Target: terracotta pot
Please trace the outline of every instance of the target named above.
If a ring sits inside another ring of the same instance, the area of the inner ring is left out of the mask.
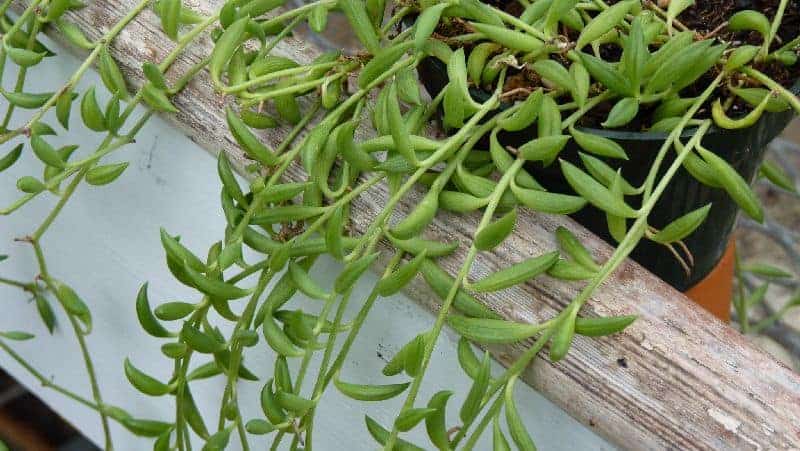
[[[733,291],[733,282],[735,266],[735,240],[730,240],[726,250],[716,267],[711,270],[705,277],[691,288],[685,292],[687,296],[705,309],[724,322],[730,322]]]

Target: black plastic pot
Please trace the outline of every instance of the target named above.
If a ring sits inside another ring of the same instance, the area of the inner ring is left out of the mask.
[[[681,168],[661,197],[650,217],[649,224],[659,229],[676,218],[711,202],[712,208],[706,221],[684,241],[694,258],[694,267],[688,275],[667,248],[644,239],[632,253],[631,257],[677,289],[685,291],[701,280],[717,265],[728,244],[738,210],[737,206],[724,191],[705,186]],[[768,143],[782,132],[794,115],[791,110],[783,113],[765,113],[753,127],[739,130],[725,130],[714,127],[704,136],[703,145],[725,159],[747,180],[752,180],[762,160]],[[600,129],[582,129],[617,141],[626,151],[630,159],[620,164],[620,160],[606,161],[615,167],[620,167],[627,180],[636,186],[642,183],[659,149],[667,137],[666,133],[612,131]],[[447,83],[446,68],[442,62],[433,58],[427,58],[418,66],[419,78],[431,96],[437,95]],[[527,168],[542,185],[552,192],[572,193],[557,164],[544,168],[538,164],[531,164]],[[614,243],[608,232],[604,213],[594,207],[588,206],[572,216],[580,223],[610,243]],[[536,136],[536,127],[513,133],[500,133],[499,138],[504,145],[517,147]],[[559,156],[582,167],[578,154],[579,147],[571,140]],[[473,89],[471,93],[477,101],[485,100],[490,95],[483,90]],[[675,158],[671,151],[661,168],[665,170]],[[800,80],[792,88],[795,93],[800,92]],[[683,135],[688,139],[693,131],[688,129]]]

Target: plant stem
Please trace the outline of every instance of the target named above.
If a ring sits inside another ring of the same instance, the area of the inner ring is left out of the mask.
[[[797,292],[775,312],[755,324],[750,331],[753,334],[759,334],[779,320],[792,308],[798,306],[798,301],[800,298],[800,292]]]
[[[21,289],[25,291],[34,291],[34,285],[31,283],[27,283],[23,282],[2,277],[0,277],[0,284],[3,284],[16,287]]]
[[[749,318],[747,314],[746,298],[745,293],[744,280],[741,268],[741,261],[739,251],[737,248],[734,254],[734,266],[735,276],[737,280],[737,294],[734,299],[734,305],[739,322],[742,334],[747,334],[749,331]]]
[[[779,83],[775,81],[768,76],[757,70],[751,67],[745,67],[740,70],[747,75],[757,80],[771,90],[781,95],[784,99],[788,101],[798,114],[800,114],[800,98]]]
[[[788,0],[780,0],[776,13],[774,17],[770,28],[769,33],[765,38],[763,46],[761,50],[761,56],[764,57],[769,53],[769,49],[773,41],[777,35],[777,33],[781,25],[784,14],[789,2]]]
[[[226,86],[222,88],[222,91],[229,94],[239,92],[247,89],[278,78],[301,74],[316,69],[325,69],[335,67],[339,62],[329,62],[327,63],[319,63],[306,66],[302,66],[281,70],[265,74],[251,79],[245,82],[230,86]]]
[[[73,178],[56,205],[41,225],[30,238],[40,270],[40,277],[54,294],[59,290],[55,282],[49,274],[41,246],[40,241],[43,235],[71,197],[87,172],[89,167],[85,167],[77,176]],[[58,296],[55,296],[62,308],[69,319],[81,351],[95,403],[99,406],[104,406],[99,388],[93,362],[88,351],[83,332],[75,317],[69,311]],[[113,450],[112,442],[106,413],[101,408],[99,412],[104,433],[106,450]]]
[[[53,382],[36,369],[16,352],[6,343],[0,339],[0,349],[2,349],[14,360],[38,381],[44,387],[49,388],[91,409],[100,412],[100,407],[96,404],[89,400]]]

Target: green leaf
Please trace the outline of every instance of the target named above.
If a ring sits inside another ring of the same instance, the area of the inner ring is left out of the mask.
[[[784,269],[765,263],[750,263],[752,264],[743,265],[741,270],[763,277],[777,279],[795,277],[792,273]]]
[[[470,24],[477,32],[485,34],[492,41],[500,44],[509,49],[525,53],[536,53],[544,49],[544,43],[534,36],[521,32],[512,30],[503,26],[491,25],[480,23],[470,22]]]
[[[583,132],[578,130],[570,126],[570,133],[580,147],[590,153],[601,156],[611,158],[628,159],[626,152],[619,144],[612,140],[595,134]]]
[[[717,180],[731,197],[747,215],[759,222],[763,222],[764,214],[760,202],[751,189],[749,185],[725,160],[713,153],[703,148],[697,149],[701,156],[711,167],[715,171]]]
[[[173,423],[167,423],[158,421],[130,418],[125,418],[121,420],[121,424],[132,433],[135,435],[146,437],[159,437],[173,427]]]
[[[621,199],[613,194],[610,190],[580,169],[565,160],[561,160],[561,165],[562,171],[571,187],[580,195],[596,207],[608,213],[625,218],[633,218],[637,216],[637,212],[630,207]]]
[[[10,167],[18,160],[21,155],[24,145],[24,143],[20,143],[3,156],[0,160],[0,172],[4,171]]]
[[[509,116],[501,118],[498,122],[498,126],[504,130],[509,131],[519,131],[528,127],[536,121],[542,104],[543,94],[541,87],[529,95],[522,103],[515,112]]]
[[[330,294],[320,287],[311,277],[306,270],[297,263],[293,261],[289,263],[289,273],[297,287],[302,293],[311,298],[323,300],[328,298]]]
[[[221,85],[220,77],[223,70],[230,60],[236,50],[245,38],[245,33],[250,20],[249,16],[245,15],[226,28],[222,34],[217,40],[211,54],[208,66],[212,81],[217,86]]]
[[[340,274],[335,281],[334,286],[334,290],[338,293],[345,293],[349,288],[353,286],[360,277],[372,264],[380,254],[380,252],[376,252],[371,254],[365,255],[354,261],[346,265],[344,270]]]
[[[259,419],[252,419],[245,424],[245,428],[248,433],[255,435],[263,435],[268,434],[276,430],[275,426],[265,420]]]
[[[61,282],[57,282],[55,295],[59,300],[68,314],[73,316],[83,323],[87,330],[83,332],[87,334],[91,331],[92,325],[92,318],[91,313],[88,307],[72,288]]]
[[[358,39],[371,54],[375,54],[380,51],[381,47],[378,36],[366,9],[364,1],[339,1],[337,4],[347,18],[354,32]]]
[[[569,230],[562,226],[559,226],[556,231],[556,235],[560,248],[570,256],[574,261],[592,271],[596,272],[601,269],[600,265],[596,263],[590,253],[573,233]]]
[[[31,136],[31,146],[35,155],[43,162],[47,165],[60,169],[64,169],[66,165],[60,154],[48,143],[44,139],[39,136]]]
[[[794,181],[779,165],[769,160],[764,160],[760,168],[760,174],[767,178],[771,182],[777,186],[790,192],[797,192]]]
[[[658,70],[663,67],[665,62],[670,59],[676,54],[691,44],[694,40],[694,31],[684,31],[682,32],[673,34],[671,38],[666,41],[657,51],[652,54],[645,66],[644,71],[644,76],[649,76],[653,74]]]
[[[623,76],[619,73],[614,65],[592,55],[583,53],[579,53],[583,65],[594,79],[595,79],[610,90],[619,95],[626,96],[630,96],[635,94],[633,85]]]
[[[581,49],[602,36],[620,24],[633,5],[638,2],[632,0],[619,2],[599,14],[588,23],[582,31],[576,43],[576,48]]]
[[[391,229],[391,233],[397,238],[402,239],[408,239],[420,234],[428,224],[432,221],[436,214],[438,209],[438,192],[431,189],[422,199],[412,211],[407,216]]]
[[[468,339],[463,336],[460,336],[457,351],[457,355],[459,364],[466,374],[472,379],[476,378],[480,369],[480,362],[475,354],[473,350],[473,346]]]
[[[171,333],[164,328],[158,321],[153,314],[150,308],[147,292],[148,284],[144,283],[139,290],[136,301],[136,307],[137,317],[142,328],[150,335],[159,338],[165,338],[171,336]]]
[[[436,412],[436,410],[431,408],[409,408],[400,412],[395,422],[396,427],[399,431],[404,432],[411,430],[418,424],[432,414]]]
[[[606,128],[617,128],[628,124],[635,118],[639,111],[639,99],[628,97],[630,98],[624,98],[618,101],[611,110],[605,122],[601,125]]]
[[[377,292],[382,296],[390,296],[398,292],[404,287],[415,277],[427,255],[427,250],[424,250],[407,263],[401,266],[392,273],[380,280],[376,288]]]
[[[278,404],[273,391],[273,379],[270,379],[264,386],[260,395],[260,399],[261,407],[267,418],[272,424],[279,424],[286,421],[286,414],[282,408]]]
[[[24,341],[29,340],[35,338],[35,335],[26,332],[20,331],[6,331],[4,332],[0,332],[0,336],[7,339],[17,341]]]
[[[444,242],[428,240],[417,237],[404,240],[399,239],[387,233],[387,237],[392,244],[399,249],[414,255],[418,255],[423,252],[427,252],[427,256],[432,258],[450,255],[458,248],[459,243],[455,242]]]
[[[580,210],[586,205],[587,201],[581,197],[530,189],[522,189],[512,182],[511,189],[516,198],[524,205],[532,210],[555,214],[570,214]]]
[[[681,240],[695,231],[705,220],[711,208],[711,203],[686,214],[670,223],[660,231],[653,235],[650,239],[658,243],[667,244]]]
[[[126,84],[123,76],[116,62],[110,54],[107,46],[102,46],[98,58],[98,70],[101,76],[101,80],[110,92],[119,96],[119,98],[126,99],[129,97]]]
[[[199,353],[212,354],[220,351],[225,348],[225,344],[221,343],[210,335],[201,331],[195,327],[187,323],[184,323],[180,335],[182,340],[191,348]]]
[[[224,450],[227,446],[229,442],[230,433],[234,426],[232,425],[215,433],[210,436],[203,447],[201,451],[220,451]]]
[[[362,401],[381,401],[393,398],[404,392],[411,383],[390,384],[382,385],[367,385],[347,383],[340,380],[337,374],[334,378],[334,384],[341,393],[350,398]]]
[[[578,263],[569,260],[559,259],[547,272],[549,276],[563,280],[586,280],[595,276],[596,272]]]
[[[426,430],[430,439],[432,444],[440,450],[449,450],[450,446],[446,423],[447,419],[446,412],[446,405],[453,392],[444,390],[446,391],[440,391],[433,395],[426,406],[435,411],[425,418]]]
[[[559,154],[571,137],[568,135],[554,135],[550,136],[545,136],[534,139],[526,143],[519,148],[520,157],[526,160],[533,161],[542,161],[545,165],[549,165]]]
[[[188,263],[184,263],[184,270],[189,279],[196,288],[202,292],[212,297],[225,300],[237,299],[251,294],[253,290],[240,288],[230,283],[208,277],[193,269]]]
[[[501,429],[498,416],[493,417],[493,451],[511,451],[510,446]]]
[[[736,13],[731,16],[728,21],[728,29],[735,31],[757,31],[765,39],[769,36],[771,27],[770,21],[762,12],[751,10],[744,10]]]
[[[180,21],[181,5],[181,0],[161,0],[161,25],[166,35],[174,41],[178,39],[178,26]]]
[[[481,403],[485,395],[489,385],[490,377],[490,360],[489,353],[485,350],[478,372],[474,378],[469,392],[460,409],[459,416],[463,423],[467,424],[477,416],[480,411]]]
[[[533,336],[542,330],[543,326],[539,324],[526,324],[497,319],[472,318],[456,315],[450,315],[447,319],[447,324],[463,337],[480,343],[499,344],[515,343]]]
[[[427,283],[438,297],[443,300],[447,298],[455,280],[451,277],[441,268],[436,263],[429,259],[424,259],[420,269]],[[498,318],[498,316],[488,308],[463,290],[459,289],[453,302],[453,306],[458,310],[471,317],[484,318]]]
[[[725,65],[725,71],[732,72],[749,63],[757,56],[761,48],[757,46],[749,45],[746,45],[735,48],[729,55]]]
[[[178,110],[171,102],[167,96],[166,92],[157,88],[152,84],[146,84],[142,89],[142,98],[150,107],[157,111],[176,113]]]
[[[517,210],[514,208],[497,220],[479,229],[476,233],[474,243],[475,249],[486,251],[493,249],[507,238],[511,233],[515,226],[517,218]]]
[[[497,291],[508,288],[527,281],[545,272],[557,261],[559,253],[555,251],[540,256],[527,259],[491,274],[470,285],[471,289],[477,292],[486,292]]]
[[[157,318],[166,321],[171,321],[181,319],[192,313],[196,308],[194,304],[183,302],[168,302],[158,306],[155,310],[154,313]]]
[[[778,96],[773,95],[771,91],[764,88],[739,88],[731,86],[730,89],[735,95],[739,97],[750,105],[756,107],[761,104],[765,96],[770,97],[764,109],[769,112],[782,112],[791,109],[791,105],[783,98]]]
[[[414,40],[414,44],[417,50],[422,50],[427,40],[432,34],[439,22],[441,15],[445,8],[451,6],[446,1],[432,6],[426,7],[418,17],[415,22]]]
[[[280,390],[276,395],[276,400],[279,406],[287,411],[293,413],[299,417],[315,406],[316,402],[291,393],[287,393]]]
[[[50,333],[52,334],[55,328],[56,322],[55,315],[50,304],[47,299],[43,296],[37,293],[34,294],[37,310],[43,322],[47,328]]]
[[[86,174],[86,180],[90,185],[99,186],[109,184],[118,178],[125,170],[128,166],[128,162],[119,163],[92,167]]]
[[[670,0],[667,10],[667,23],[670,28],[674,20],[685,10],[694,4],[696,0]]]
[[[84,94],[80,105],[81,117],[85,125],[90,129],[94,131],[101,132],[107,130],[105,118],[96,99],[95,87],[91,86]]]
[[[535,71],[543,78],[551,82],[560,88],[572,93],[576,92],[576,86],[572,77],[565,67],[557,61],[549,59],[545,59],[534,62],[531,67]]]
[[[366,414],[365,419],[367,429],[370,434],[380,445],[384,445],[389,438],[390,432]],[[398,451],[424,451],[423,449],[406,441],[398,438],[394,449]]]
[[[17,65],[24,68],[34,66],[40,62],[46,54],[44,53],[40,53],[25,49],[7,46],[5,49],[7,55]]]
[[[172,388],[168,385],[163,383],[141,371],[138,369],[126,358],[124,363],[125,375],[128,380],[136,389],[145,394],[152,396],[161,396],[167,394]]]
[[[8,102],[17,107],[28,109],[36,109],[42,106],[51,98],[54,93],[51,92],[47,93],[35,93],[13,92],[2,90],[1,92]]]
[[[575,322],[575,333],[585,336],[596,337],[614,334],[622,331],[635,321],[638,317],[635,315],[630,315],[626,316],[608,317],[577,318]]]
[[[568,314],[558,321],[553,327],[555,327],[555,331],[551,340],[549,354],[551,361],[556,362],[564,358],[568,352],[571,346],[575,331],[575,323],[576,317],[572,314]]]

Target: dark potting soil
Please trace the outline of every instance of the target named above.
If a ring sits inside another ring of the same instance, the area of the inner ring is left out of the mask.
[[[739,11],[750,9],[763,12],[771,21],[781,0],[699,0],[678,17],[678,21],[690,29],[695,31],[699,37],[715,38],[732,48],[747,44],[760,45],[761,37],[755,32],[733,32],[725,26],[729,17]],[[541,86],[541,80],[538,74],[528,68],[509,70],[504,89],[507,101],[522,100],[532,91]],[[772,44],[773,50],[800,35],[800,0],[789,0],[777,38]],[[785,87],[792,87],[800,77],[800,62],[788,67],[776,62],[770,62],[755,67]],[[435,35],[446,41],[450,37],[471,32],[470,25],[459,19],[442,22]],[[581,119],[579,125],[586,127],[600,127],[613,105],[612,101],[597,106]],[[642,106],[638,117],[621,129],[629,131],[643,131],[652,125],[652,114],[656,105]],[[718,73],[714,68],[680,92],[683,97],[694,97],[704,90]],[[498,0],[485,1],[518,17],[524,10],[518,1]],[[609,44],[601,47],[601,56],[608,61],[618,61],[622,51],[618,45]],[[752,107],[738,99],[732,106],[729,115],[735,117],[746,114]],[[579,32],[564,27],[561,32],[573,41],[577,39]],[[730,97],[726,87],[720,87],[713,98]],[[699,118],[707,117],[711,110],[706,106],[698,114]],[[747,85],[748,81],[743,77],[742,82]],[[465,45],[467,52],[471,46]],[[551,58],[561,58],[554,54]],[[613,4],[616,0],[607,2]]]

